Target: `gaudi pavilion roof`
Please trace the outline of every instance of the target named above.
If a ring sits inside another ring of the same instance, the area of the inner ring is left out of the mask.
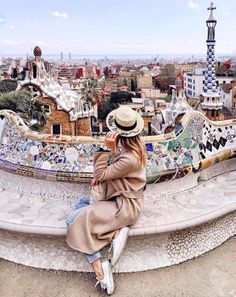
[[[32,63],[32,69],[27,71],[24,81],[18,81],[18,90],[26,86],[34,86],[41,91],[44,97],[48,97],[54,99],[56,103],[59,110],[64,110],[69,113],[70,120],[73,121],[77,120],[79,118],[87,117],[93,114],[93,108],[91,102],[88,102],[82,98],[82,95],[76,91],[64,89],[63,87],[51,73],[47,72],[44,62],[41,58],[42,51],[37,45],[34,49],[35,60]]]

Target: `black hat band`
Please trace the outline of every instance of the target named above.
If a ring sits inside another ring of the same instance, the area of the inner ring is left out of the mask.
[[[135,123],[131,126],[128,127],[120,125],[115,119],[115,124],[117,127],[118,128],[125,131],[129,131],[134,129],[137,125],[137,121],[135,121]]]

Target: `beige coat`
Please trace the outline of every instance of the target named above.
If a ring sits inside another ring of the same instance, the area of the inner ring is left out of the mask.
[[[146,183],[146,178],[145,169],[140,166],[137,157],[124,149],[119,156],[114,159],[112,164],[108,166],[108,161],[110,154],[109,152],[96,152],[94,155],[94,177],[100,181],[106,180],[108,184],[107,195],[106,200],[100,201],[83,208],[73,223],[68,227],[66,240],[68,245],[72,248],[87,254],[91,254],[99,250],[111,242],[117,230],[125,226],[131,226],[137,221],[143,204],[143,189]]]

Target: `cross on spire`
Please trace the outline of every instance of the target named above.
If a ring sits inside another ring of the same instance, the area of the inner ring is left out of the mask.
[[[206,9],[211,10],[212,13],[214,9],[215,11],[216,7],[214,7],[214,3],[212,2],[211,1],[211,6],[208,8]]]
[[[217,9],[216,8],[213,3],[212,1],[211,4],[209,8],[206,8],[210,11],[210,15],[209,18],[207,22],[213,22],[214,21],[215,22],[216,21],[213,15],[213,10]]]

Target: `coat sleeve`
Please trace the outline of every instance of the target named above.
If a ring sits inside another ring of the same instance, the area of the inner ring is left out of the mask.
[[[134,162],[133,158],[128,154],[124,155],[120,155],[112,164],[108,165],[108,159],[110,158],[111,154],[112,153],[106,152],[98,152],[94,154],[94,178],[100,181],[113,179],[125,177],[133,168]]]

